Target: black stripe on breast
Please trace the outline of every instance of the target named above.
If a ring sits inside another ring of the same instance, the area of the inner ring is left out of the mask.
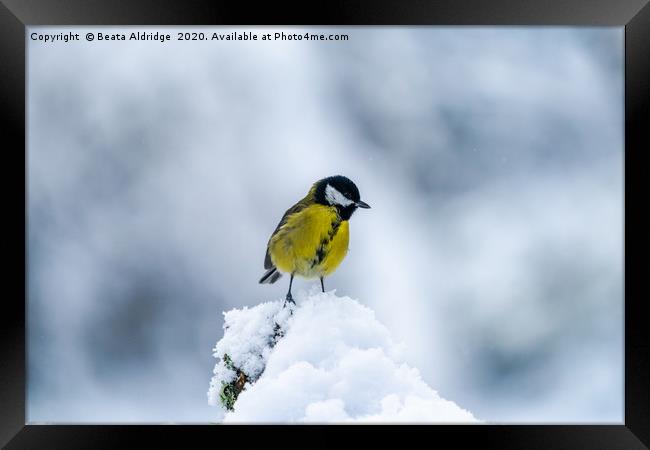
[[[322,263],[326,256],[325,251],[326,247],[332,240],[338,231],[341,222],[338,218],[331,221],[331,229],[328,232],[328,236],[323,238],[320,243],[316,251],[316,254],[314,258],[311,263],[312,268]]]

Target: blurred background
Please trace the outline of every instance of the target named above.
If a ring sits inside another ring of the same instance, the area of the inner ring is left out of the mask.
[[[340,173],[353,179],[372,209],[357,212],[352,219],[349,255],[325,286],[368,305],[406,348],[406,359],[432,388],[484,421],[516,423],[622,423],[623,408],[623,28],[409,27],[282,28],[284,32],[348,33],[349,41],[233,42],[84,41],[85,32],[277,32],[278,28],[29,28],[38,33],[79,32],[82,42],[50,43],[28,40],[28,422],[210,422],[217,416],[206,395],[214,364],[211,348],[222,335],[223,311],[284,297],[287,278],[273,285],[259,285],[267,239],[282,215],[319,178]],[[314,283],[297,280],[296,293]]]

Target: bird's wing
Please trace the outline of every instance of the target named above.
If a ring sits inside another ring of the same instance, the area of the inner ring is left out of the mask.
[[[297,213],[307,207],[308,205],[304,198],[297,203],[291,207],[285,212],[276,228],[269,239],[266,252],[264,263],[264,269],[270,269],[274,267],[270,257],[269,248],[271,241],[273,237],[287,221],[289,216],[293,214]]]

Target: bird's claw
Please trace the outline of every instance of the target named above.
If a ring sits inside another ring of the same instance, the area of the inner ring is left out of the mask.
[[[292,294],[287,294],[284,305],[286,307],[288,303],[295,305],[297,305],[296,304],[291,295]]]

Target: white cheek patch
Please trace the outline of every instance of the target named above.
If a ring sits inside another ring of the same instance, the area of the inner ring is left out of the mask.
[[[328,184],[325,190],[325,195],[328,202],[332,205],[339,205],[344,207],[353,204],[354,202],[346,197],[340,192],[335,188]]]

